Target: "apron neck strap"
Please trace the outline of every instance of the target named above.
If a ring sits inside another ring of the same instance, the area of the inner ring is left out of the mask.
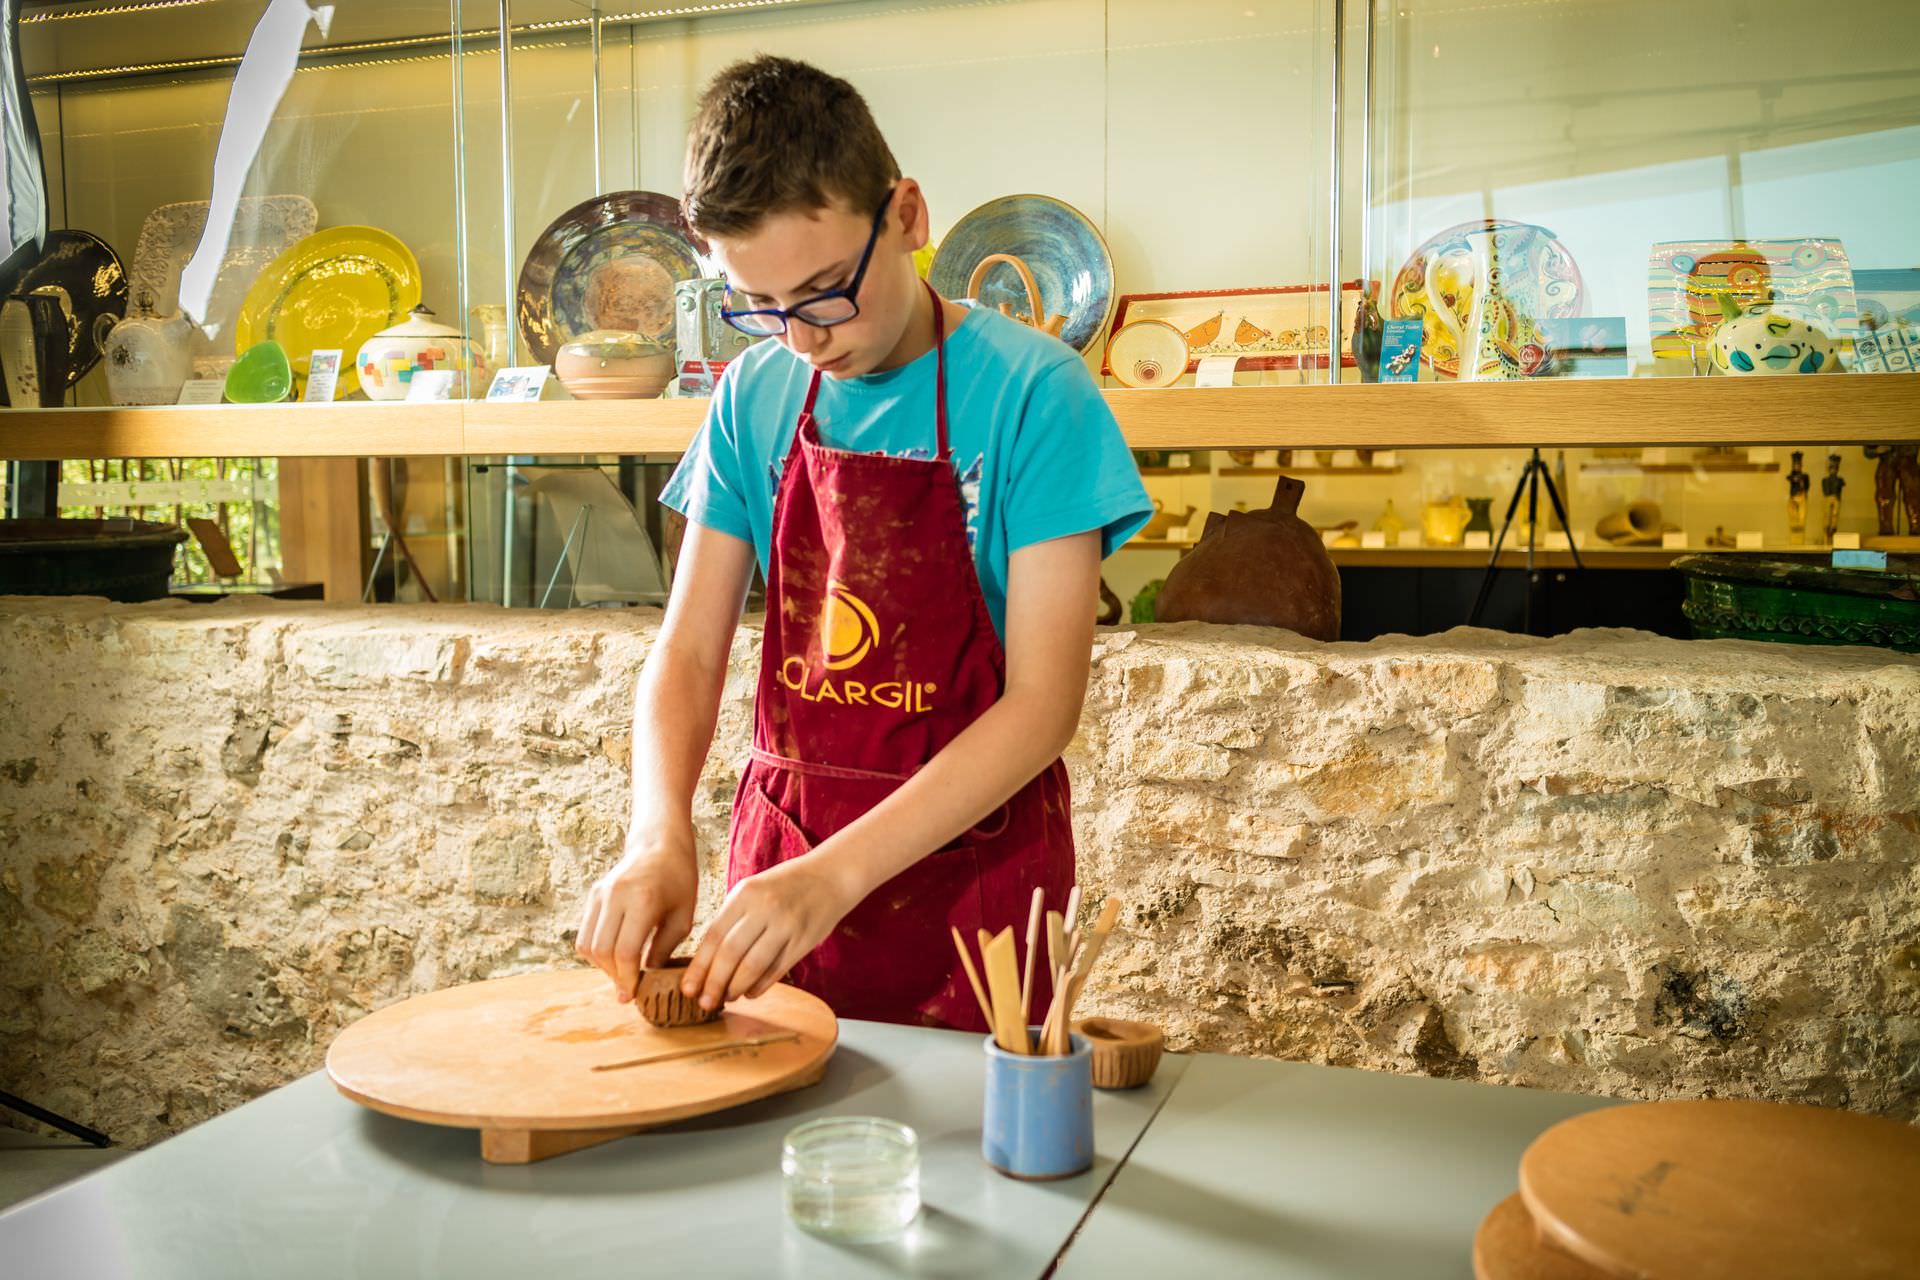
[[[951,459],[948,425],[944,353],[945,327],[944,304],[939,294],[930,284],[925,284],[932,303],[936,352],[936,419],[938,456],[943,462]]]
[[[936,357],[936,424],[938,457],[943,461],[951,459],[947,414],[944,351],[945,329],[944,302],[932,286],[922,281],[932,302]],[[801,415],[804,420],[812,417],[823,376],[816,368],[811,375]],[[794,446],[796,451],[800,432],[796,432]]]

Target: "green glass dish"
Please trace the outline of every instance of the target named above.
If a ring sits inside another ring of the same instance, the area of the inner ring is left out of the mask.
[[[276,403],[287,399],[293,386],[293,374],[287,353],[277,341],[269,339],[257,343],[247,349],[228,370],[224,387],[224,397],[228,402],[238,404],[259,404]]]
[[[1920,572],[1837,568],[1817,562],[1757,556],[1689,555],[1673,562],[1686,579],[1686,597],[1681,607],[1696,639],[1725,638],[1801,644],[1862,645],[1920,654]]]

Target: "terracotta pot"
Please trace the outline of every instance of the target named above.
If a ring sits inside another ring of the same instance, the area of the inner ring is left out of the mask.
[[[1297,509],[1306,485],[1292,476],[1280,476],[1270,508],[1257,512],[1210,513],[1203,538],[1169,574],[1155,605],[1156,621],[1169,622],[1188,620],[1283,627],[1313,639],[1334,641],[1340,633],[1340,577],[1315,528],[1298,518]]]
[[[659,395],[675,373],[674,349],[636,334],[613,331],[595,331],[564,343],[556,354],[553,366],[555,374],[575,399],[651,398]]]
[[[1164,1049],[1165,1035],[1159,1027],[1147,1023],[1104,1018],[1093,1018],[1075,1022],[1073,1030],[1091,1046],[1092,1083],[1095,1087],[1114,1090],[1141,1087],[1152,1079]]]
[[[681,993],[680,986],[690,959],[685,956],[669,960],[665,966],[643,969],[634,1004],[643,1018],[653,1026],[672,1027],[692,1025],[713,1020],[720,1016],[720,1008],[705,1012],[696,999],[689,999]]]

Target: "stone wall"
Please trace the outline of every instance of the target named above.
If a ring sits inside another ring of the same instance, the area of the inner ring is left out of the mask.
[[[1081,875],[1091,900],[1117,893],[1128,905],[1088,1007],[1165,1024],[1176,1048],[1268,1055],[1628,1096],[1727,1094],[1812,1100],[1915,1119],[1920,1103],[1920,661],[1872,651],[1679,642],[1619,631],[1534,641],[1466,629],[1427,639],[1319,646],[1283,632],[1184,625],[1101,631],[1083,728],[1070,753]],[[635,611],[507,612],[484,606],[368,609],[239,601],[213,606],[0,600],[0,1085],[138,1144],[170,1134],[318,1066],[333,1034],[364,1012],[416,991],[575,960],[570,945],[584,887],[616,856],[625,820],[630,692],[656,619]],[[737,637],[714,754],[695,802],[712,910],[737,762],[748,736],[757,630]]]

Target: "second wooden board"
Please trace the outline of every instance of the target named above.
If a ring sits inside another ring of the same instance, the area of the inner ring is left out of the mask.
[[[646,1024],[633,1005],[618,1002],[608,979],[598,970],[582,968],[517,975],[431,992],[381,1009],[342,1031],[328,1051],[327,1072],[342,1094],[373,1109],[414,1121],[482,1130],[482,1155],[495,1162],[526,1162],[802,1087],[819,1079],[837,1041],[837,1020],[824,1001],[783,984],[757,999],[736,1001],[713,1023],[664,1029]]]
[[[1920,1254],[1920,1215],[1914,1212],[1914,1188],[1920,1185],[1920,1130],[1894,1121],[1812,1106],[1734,1100],[1689,1100],[1606,1108],[1561,1122],[1536,1139],[1521,1160],[1519,1192],[1544,1238],[1609,1276],[1667,1280],[1754,1280],[1816,1276],[1826,1280],[1911,1277]]]

